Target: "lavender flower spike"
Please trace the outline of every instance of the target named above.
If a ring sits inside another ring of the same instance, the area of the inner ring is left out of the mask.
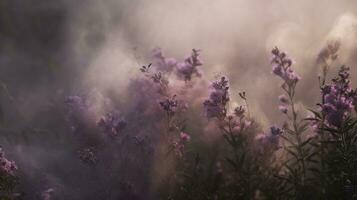
[[[349,78],[349,68],[342,66],[337,77],[333,79],[331,84],[327,85],[323,88],[322,87],[322,91],[324,98],[324,103],[322,106],[322,112],[326,115],[326,119],[329,124],[337,127],[341,125],[342,121],[347,118],[350,114],[354,106],[353,104],[356,96],[356,92],[351,89],[351,84]]]
[[[289,85],[295,84],[301,79],[300,76],[295,73],[291,67],[293,62],[292,61],[291,59],[287,57],[286,53],[282,52],[276,47],[272,50],[272,57],[271,62],[273,67],[272,68],[273,73],[281,78]]]
[[[207,118],[223,118],[227,115],[226,106],[229,101],[229,96],[228,91],[229,87],[228,85],[228,81],[225,77],[221,77],[221,79],[212,83],[212,90],[210,96],[209,94],[209,99],[205,100],[204,105],[205,110]]]

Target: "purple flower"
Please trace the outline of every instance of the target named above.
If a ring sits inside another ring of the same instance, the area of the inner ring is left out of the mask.
[[[154,74],[153,73],[152,77],[151,77],[154,82],[157,83],[165,85],[168,85],[168,80],[163,76],[161,72],[159,72]]]
[[[284,95],[281,95],[278,97],[280,102],[284,104],[290,103],[289,102],[288,98]]]
[[[193,77],[194,76],[199,77],[202,75],[201,74],[198,68],[200,66],[203,64],[200,58],[200,50],[193,49],[191,55],[185,58],[182,62],[178,62],[176,59],[172,58],[168,58],[164,57],[160,48],[158,48],[153,50],[153,56],[155,60],[154,65],[158,71],[167,72],[171,73],[174,69],[176,70],[176,74],[179,78],[184,80],[186,81],[190,81]],[[141,70],[146,72],[146,68]]]
[[[279,109],[282,113],[287,114],[288,110],[288,107],[285,105],[281,105],[280,104]]]
[[[221,90],[215,90],[211,92],[210,97],[209,97],[211,101],[217,104],[221,103],[223,100],[225,91]]]
[[[287,56],[284,52],[281,52],[276,46],[272,51],[272,57],[271,61],[272,65],[272,69],[273,73],[281,78],[289,85],[295,84],[301,79],[299,75],[298,75],[293,71],[291,67],[292,65],[292,60],[289,58]]]
[[[159,48],[157,48],[153,50],[153,58],[155,59],[155,63],[154,63],[157,70],[165,72],[170,72],[173,70],[177,63],[176,59],[172,58],[166,58],[163,54],[161,49]]]
[[[345,118],[346,116],[344,112],[342,111],[336,110],[334,110],[332,111],[326,115],[326,119],[329,124],[335,126],[340,126]]]
[[[261,142],[264,146],[269,147],[272,145],[276,147],[279,147],[280,140],[280,136],[283,132],[281,129],[274,125],[270,127],[270,132],[268,133],[263,133],[259,134],[254,138],[257,140]]]
[[[180,134],[180,141],[184,142],[185,143],[189,141],[190,141],[191,137],[186,133],[182,132]]]
[[[273,66],[272,70],[274,74],[279,76],[282,77],[283,75],[283,71],[281,66],[279,65],[273,65]]]
[[[200,50],[193,49],[192,52],[193,53],[182,62],[177,63],[176,68],[177,73],[178,77],[182,78],[186,81],[190,81],[191,80],[193,75],[195,75],[198,77],[202,76],[197,67],[202,65],[202,62],[199,57],[200,55]]]
[[[213,118],[215,117],[220,118],[224,118],[226,115],[226,108],[227,104],[229,101],[229,96],[228,89],[229,91],[228,81],[225,77],[221,77],[221,79],[212,83],[212,90],[209,96],[209,99],[205,100],[203,104],[204,106],[207,118]]]
[[[15,171],[18,169],[17,166],[14,161],[11,161],[6,158],[5,155],[5,154],[1,147],[0,150],[0,172],[8,176],[13,176],[15,175]]]
[[[181,132],[180,135],[180,137],[178,141],[173,142],[174,152],[175,150],[176,155],[180,156],[181,157],[183,155],[185,146],[187,142],[189,142],[191,138],[187,133]]]
[[[353,106],[356,95],[356,92],[352,90],[349,78],[349,68],[342,66],[337,77],[333,79],[331,84],[325,86],[321,89],[324,99],[324,103],[322,106],[322,112],[325,114],[328,124],[332,125],[337,127],[340,126],[344,119],[346,119],[350,114],[354,106]]]
[[[283,133],[282,129],[281,129],[275,125],[274,125],[270,127],[270,131],[271,135],[276,135],[274,136],[281,135]]]
[[[210,101],[211,100],[206,100],[203,104],[205,109],[206,117],[208,118],[212,118],[219,117],[223,115],[224,115],[225,111],[224,112],[225,108],[221,106],[223,105],[221,105],[215,104]]]
[[[266,140],[270,143],[277,146],[279,145],[279,141],[280,141],[279,139],[280,135],[284,132],[281,129],[274,125],[270,127],[270,133],[267,134]]]
[[[118,116],[120,115],[114,112],[110,112],[112,113],[108,113],[101,118],[98,122],[97,124],[103,131],[111,136],[116,136],[123,131],[127,124],[126,120],[122,117]]]
[[[175,113],[177,109],[178,105],[178,101],[176,100],[176,96],[175,94],[172,98],[168,98],[163,101],[159,102],[159,103],[162,108],[162,109],[171,114]]]

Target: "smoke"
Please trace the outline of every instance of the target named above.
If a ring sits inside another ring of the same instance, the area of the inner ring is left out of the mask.
[[[154,101],[144,102],[148,98],[157,99],[157,96],[144,96],[149,91],[141,86],[149,83],[139,83],[139,67],[151,63],[151,50],[156,47],[161,47],[166,56],[182,59],[194,48],[201,48],[204,64],[201,69],[205,75],[185,97],[189,98],[197,117],[192,117],[198,126],[207,123],[196,119],[202,115],[201,102],[207,94],[202,92],[217,75],[227,75],[231,84],[231,93],[233,104],[241,104],[237,93],[246,90],[251,115],[264,126],[281,121],[277,97],[281,92],[280,83],[271,73],[269,58],[271,49],[276,46],[288,52],[295,62],[293,67],[303,78],[297,89],[297,100],[300,108],[313,107],[317,101],[318,83],[317,77],[320,69],[316,62],[318,54],[331,40],[340,42],[339,57],[330,71],[332,75],[340,64],[346,64],[352,68],[352,75],[357,72],[354,66],[357,56],[356,45],[357,29],[357,2],[345,0],[332,2],[324,0],[310,1],[306,0],[290,2],[279,0],[258,1],[228,0],[217,1],[213,0],[179,1],[151,0],[108,0],[48,1],[34,0],[25,2],[20,0],[0,1],[0,81],[7,87],[1,98],[4,114],[4,125],[1,129],[1,140],[5,150],[18,162],[26,179],[21,187],[29,194],[28,199],[37,199],[45,190],[58,195],[62,193],[69,199],[77,199],[90,198],[100,183],[110,185],[115,176],[108,180],[99,175],[106,176],[109,172],[103,172],[106,166],[102,166],[97,169],[85,168],[75,156],[76,148],[80,142],[74,139],[67,125],[63,103],[65,96],[93,93],[97,96],[105,96],[132,122],[127,132],[135,132],[137,136],[143,137],[162,128],[152,124],[161,117],[147,119],[152,112],[156,112],[159,108],[144,109],[145,105],[158,104]],[[69,185],[73,173],[77,174],[82,179]],[[114,145],[105,150],[99,150],[101,154],[117,150]],[[140,190],[148,192],[147,183],[141,183]],[[120,156],[114,153],[105,163]],[[144,162],[149,163],[158,158],[151,157]],[[57,163],[62,163],[66,168],[58,169]],[[108,143],[103,138],[99,138],[101,145]],[[99,98],[98,105],[104,102],[106,98]],[[106,194],[113,200],[117,194]],[[131,182],[139,182],[140,178],[134,177]],[[86,177],[86,173],[93,173],[91,177]],[[146,174],[145,169],[138,174]],[[105,112],[105,108],[100,108],[101,112]],[[134,152],[127,155],[138,155]],[[128,173],[136,170],[131,168]],[[200,129],[194,126],[192,130]],[[128,147],[128,152],[134,148]],[[35,180],[36,184],[30,185]]]
[[[342,2],[325,5],[323,1],[316,1],[312,3],[308,1],[288,3],[284,1],[219,1],[177,1],[169,2],[157,0],[148,2],[138,1],[130,2],[107,1],[107,3],[93,4],[96,10],[103,10],[104,5],[109,5],[101,16],[107,19],[104,24],[115,24],[107,33],[106,42],[101,50],[97,51],[98,58],[95,58],[89,68],[89,74],[84,75],[84,80],[91,79],[88,84],[105,88],[109,85],[118,85],[116,93],[128,83],[128,76],[135,74],[136,66],[149,63],[148,52],[155,47],[160,46],[168,56],[183,57],[192,48],[201,48],[205,64],[203,71],[207,78],[211,79],[218,74],[228,74],[235,90],[247,90],[253,109],[254,115],[267,125],[270,119],[277,114],[279,110],[266,109],[266,100],[271,105],[277,104],[274,98],[279,90],[274,90],[279,84],[269,73],[269,52],[274,46],[278,46],[289,53],[296,62],[295,68],[305,81],[300,87],[306,93],[314,93],[318,88],[309,86],[316,85],[318,70],[315,61],[318,52],[326,45],[329,40],[339,40],[343,39],[341,53],[345,56],[353,54],[355,45],[352,41],[355,36],[353,3]],[[299,96],[310,106],[314,105],[310,101],[315,99],[306,99],[301,95]],[[341,63],[349,64],[346,58],[341,57]],[[112,22],[116,16],[120,22]]]

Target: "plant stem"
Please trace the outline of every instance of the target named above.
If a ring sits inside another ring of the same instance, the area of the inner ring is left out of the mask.
[[[306,185],[305,184],[306,168],[305,164],[303,151],[301,145],[302,144],[301,135],[298,130],[297,113],[295,107],[294,100],[295,88],[295,84],[291,85],[289,85],[289,88],[287,92],[290,100],[292,116],[294,118],[292,119],[294,131],[297,142],[297,144],[296,149],[299,157],[299,161],[301,165],[302,170],[302,174],[301,181],[302,186]]]

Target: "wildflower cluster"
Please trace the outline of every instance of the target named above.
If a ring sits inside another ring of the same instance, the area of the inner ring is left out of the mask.
[[[322,89],[322,94],[324,98],[324,103],[322,106],[322,111],[325,116],[328,123],[330,125],[338,127],[350,114],[353,109],[354,100],[356,96],[356,92],[351,88],[351,84],[349,78],[350,74],[349,73],[349,68],[343,66],[340,70],[337,77],[333,79],[331,84],[325,85]]]
[[[191,56],[187,57],[183,62],[178,62],[176,68],[178,76],[182,78],[186,81],[190,81],[191,80],[193,75],[200,77],[201,75],[197,67],[202,65],[203,64],[200,58],[199,59],[200,54],[200,50],[193,49],[192,52]]]
[[[165,100],[159,102],[160,105],[162,109],[168,113],[169,115],[173,115],[176,111],[178,106],[178,100],[176,99],[176,95],[174,95],[170,98],[166,98]]]
[[[280,138],[283,133],[283,130],[275,125],[274,125],[270,127],[270,131],[268,133],[258,134],[255,139],[259,141],[263,144],[264,147],[271,146],[271,145],[277,148],[279,148]]]
[[[287,57],[287,56],[285,52],[281,52],[276,46],[272,51],[272,57],[271,62],[273,66],[273,73],[276,75],[280,77],[289,85],[295,84],[301,79],[299,75],[297,75],[291,67],[293,63],[291,59]]]
[[[127,124],[126,120],[117,113],[115,112],[110,112],[101,117],[100,119],[97,123],[97,124],[103,131],[105,133],[112,137],[116,136],[121,133],[126,126]]]
[[[282,113],[287,114],[288,112],[289,101],[287,97],[284,95],[280,95],[279,97],[279,101],[281,104],[279,105],[279,109]]]
[[[201,59],[200,58],[200,50],[194,49],[192,49],[192,51],[191,55],[186,57],[183,61],[177,61],[176,59],[172,58],[167,58],[163,56],[161,49],[157,48],[158,49],[154,49],[154,51],[153,56],[156,62],[155,61],[155,66],[158,70],[163,72],[168,73],[175,71],[178,78],[185,81],[190,81],[194,77],[192,76],[201,77],[201,73],[198,67],[203,65],[203,63]]]
[[[131,82],[128,89],[129,106],[124,109],[129,114],[125,118],[116,111],[115,107],[105,101],[77,96],[69,96],[64,101],[68,110],[68,118],[74,131],[80,133],[77,141],[69,141],[70,149],[76,149],[77,157],[84,163],[89,165],[86,170],[82,170],[83,165],[75,165],[73,171],[82,173],[93,172],[100,174],[90,177],[105,183],[110,183],[110,188],[106,188],[108,184],[99,186],[97,199],[145,199],[145,195],[151,198],[184,200],[199,199],[328,199],[355,199],[357,192],[353,190],[357,184],[357,119],[353,112],[357,101],[357,91],[352,89],[349,68],[343,67],[329,85],[324,82],[320,87],[322,96],[318,111],[311,110],[315,116],[303,120],[296,106],[296,87],[301,78],[293,69],[293,61],[282,51],[275,47],[271,52],[272,56],[271,63],[272,71],[282,82],[282,93],[279,97],[278,109],[284,114],[283,124],[269,126],[266,132],[251,116],[245,92],[238,92],[239,96],[244,104],[231,108],[230,103],[232,98],[228,78],[220,77],[203,90],[195,85],[194,78],[202,75],[198,68],[202,65],[199,50],[193,49],[191,55],[180,62],[173,58],[165,58],[160,49],[154,53],[155,63],[139,68],[146,79],[138,78],[137,82]],[[13,161],[8,160],[0,147],[0,200],[3,190],[10,197],[13,191],[8,185],[13,186],[5,178],[15,178],[17,167]],[[330,61],[337,59],[338,44],[328,46],[319,56],[319,64],[329,65]],[[37,192],[37,198],[48,199],[54,198],[54,190],[50,188],[42,192]],[[306,135],[310,127],[316,129],[316,138]],[[118,139],[113,142],[97,132]],[[201,95],[205,93],[209,87],[208,96],[202,101]],[[66,184],[74,179],[65,177],[62,181]],[[155,187],[150,187],[151,178],[155,178]],[[205,118],[199,115],[200,111],[205,112]],[[125,119],[130,119],[130,127]],[[192,126],[186,122],[195,122]],[[199,101],[200,108],[195,107]],[[131,134],[123,134],[125,130]],[[61,194],[56,190],[56,196]],[[203,79],[202,84],[208,83]],[[206,134],[194,135],[202,132]]]
[[[314,151],[318,155],[319,165],[315,179],[319,181],[319,188],[320,196],[328,196],[337,199],[343,196],[346,199],[354,199],[357,195],[355,188],[357,182],[356,175],[357,160],[355,152],[357,152],[357,137],[356,132],[357,128],[355,115],[352,113],[355,106],[356,91],[351,88],[350,74],[348,67],[342,66],[339,71],[337,77],[333,78],[329,84],[325,84],[324,80],[320,86],[322,99],[319,105],[321,109],[317,111],[309,110],[315,115],[309,119],[313,124],[318,137],[316,137],[319,142],[318,148]],[[340,190],[335,188],[341,188]]]
[[[212,83],[211,88],[211,92],[208,99],[204,101],[204,105],[206,116],[209,118],[219,118],[221,119],[226,117],[227,113],[227,108],[226,108],[229,101],[229,94],[228,92],[229,88],[228,81],[225,77],[221,77],[221,79]]]
[[[12,161],[8,160],[5,156],[5,154],[2,148],[0,148],[0,199],[13,199],[19,197],[19,194],[14,192],[16,185],[17,187],[18,182],[18,178],[16,174],[18,168],[14,161]]]
[[[147,78],[151,79],[157,88],[155,88],[160,95],[166,96],[168,93],[168,88],[169,82],[165,76],[161,71],[155,72],[151,72],[151,68],[152,64],[147,65],[149,66],[142,66],[140,69],[141,72],[144,73]]]
[[[159,48],[157,48],[153,50],[153,57],[156,62],[155,61],[155,65],[159,71],[168,72],[170,72],[176,67],[177,61],[175,58],[166,58],[163,54],[161,49]]]
[[[5,155],[5,154],[1,147],[0,150],[0,170],[3,175],[8,176],[14,176],[17,169],[18,169],[17,166],[14,161],[11,161],[6,158]]]
[[[176,155],[177,155],[181,157],[183,156],[184,152],[185,145],[191,140],[190,134],[189,136],[188,134],[184,132],[180,132],[180,135],[178,140],[174,142],[173,141],[173,145]]]
[[[225,134],[231,135],[233,137],[244,130],[244,129],[249,127],[252,123],[245,117],[246,110],[243,106],[239,106],[234,109],[233,115],[230,115],[227,110],[228,108],[228,104],[230,100],[229,95],[229,83],[226,77],[221,77],[220,80],[214,81],[211,86],[211,92],[208,99],[204,101],[203,105],[205,110],[206,116],[209,119],[215,118],[218,119],[219,126]],[[246,100],[245,92],[239,94],[242,99]]]
[[[287,121],[284,123],[283,132],[274,125],[271,129],[271,135],[274,138],[272,142],[280,142],[274,136],[280,136],[284,141],[283,145],[284,149],[287,154],[288,159],[285,163],[284,167],[288,172],[284,178],[289,181],[287,182],[292,188],[293,193],[299,198],[307,198],[309,193],[306,193],[307,183],[306,181],[307,177],[307,170],[309,166],[307,160],[316,154],[311,154],[310,147],[310,138],[306,137],[304,133],[307,129],[308,124],[299,120],[298,112],[296,109],[294,100],[295,96],[296,86],[300,78],[291,67],[292,67],[292,62],[290,58],[288,58],[286,54],[275,47],[272,51],[272,72],[284,80],[282,87],[287,96],[283,95],[279,95],[279,110],[287,116]],[[281,134],[284,132],[288,134]]]

